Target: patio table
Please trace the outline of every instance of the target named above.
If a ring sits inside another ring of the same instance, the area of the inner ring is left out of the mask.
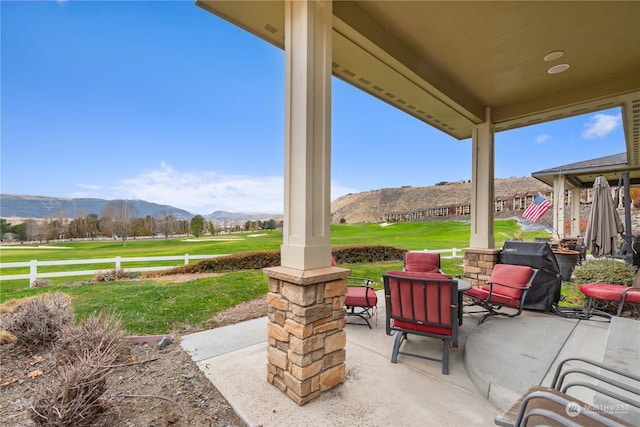
[[[464,280],[460,279],[456,279],[457,283],[458,295],[458,318],[459,326],[461,326],[463,322],[463,309],[462,311],[463,303],[463,291],[471,289],[471,284]]]

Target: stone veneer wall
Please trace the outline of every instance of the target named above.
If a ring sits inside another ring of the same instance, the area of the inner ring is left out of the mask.
[[[464,251],[464,278],[472,285],[484,285],[488,281],[494,266],[498,263],[499,259],[500,249],[465,248]]]
[[[324,392],[344,382],[345,378],[346,334],[344,330],[346,310],[344,304],[347,287],[345,278],[351,270],[335,267],[303,271],[282,267],[264,268],[265,275],[269,276],[268,317],[267,381],[285,393],[299,405],[303,405],[314,399]]]

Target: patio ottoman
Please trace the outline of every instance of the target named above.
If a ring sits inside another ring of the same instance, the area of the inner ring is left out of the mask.
[[[593,299],[597,299],[619,303],[617,315],[620,316],[622,312],[622,307],[624,303],[629,303],[640,304],[640,289],[622,285],[601,283],[589,283],[585,284],[581,284],[579,288],[582,293],[589,298],[589,308],[591,307]]]

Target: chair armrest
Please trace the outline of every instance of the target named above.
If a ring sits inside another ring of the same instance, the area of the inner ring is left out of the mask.
[[[565,394],[570,387],[581,387],[593,390],[601,395],[607,396],[640,409],[640,377],[624,371],[619,370],[589,359],[579,358],[569,358],[561,361],[556,370],[551,387]],[[601,383],[607,384],[611,387],[600,387],[599,385],[583,381],[576,381],[570,382],[567,380],[565,385],[565,380],[569,374],[576,374],[588,378],[592,378]],[[583,364],[581,366],[569,367],[563,369],[565,363],[571,361]],[[620,378],[625,378],[624,383],[614,378],[610,375],[612,374]],[[634,397],[627,397],[630,395]]]
[[[592,367],[612,373],[635,381],[640,383],[640,377],[608,366],[602,363],[583,358],[574,357],[562,360],[557,367],[554,377],[552,381],[551,387],[557,390],[561,390],[564,379],[571,369],[567,369],[567,372],[563,373],[563,368],[565,363],[573,361],[576,362],[580,362]],[[583,374],[587,374],[586,372],[582,372]]]
[[[530,393],[525,397],[519,410],[513,426],[526,426],[529,417],[539,415],[553,419],[564,425],[581,425],[577,423],[570,424],[571,419],[564,417],[569,415],[566,408],[570,407],[578,412],[570,418],[580,415],[603,426],[610,427],[621,427],[624,425],[613,417],[607,417],[591,410],[587,407],[582,405],[575,400],[566,395],[560,395],[546,391],[538,390]],[[529,402],[534,399],[541,399],[559,405],[551,410],[551,406],[547,407],[527,409]],[[569,406],[573,403],[576,406]],[[556,414],[550,416],[549,414]]]
[[[375,281],[371,279],[367,278],[351,276],[347,276],[349,277],[346,277],[348,287],[349,286],[350,286],[372,287],[375,283]],[[360,282],[358,283],[351,283],[353,282]]]

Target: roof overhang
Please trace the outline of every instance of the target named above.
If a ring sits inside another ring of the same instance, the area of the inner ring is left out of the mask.
[[[548,185],[553,187],[555,176],[564,176],[566,182],[571,186],[575,188],[588,188],[593,186],[596,177],[600,175],[605,177],[611,186],[615,186],[619,185],[621,175],[625,172],[629,172],[630,184],[635,185],[640,184],[640,168],[630,168],[626,160],[627,156],[625,152],[618,154],[560,166],[532,173],[533,177]]]
[[[333,5],[333,75],[457,139],[471,138],[474,125],[490,120],[501,131],[617,107],[622,108],[628,166],[640,168],[640,24],[640,2],[554,2],[350,1],[335,1]],[[284,46],[284,2],[279,0],[267,1],[219,1],[197,0],[198,6],[250,32],[280,48]],[[549,74],[548,69],[564,62],[571,67],[563,73]],[[564,53],[559,59],[546,61],[544,56],[556,50]]]

